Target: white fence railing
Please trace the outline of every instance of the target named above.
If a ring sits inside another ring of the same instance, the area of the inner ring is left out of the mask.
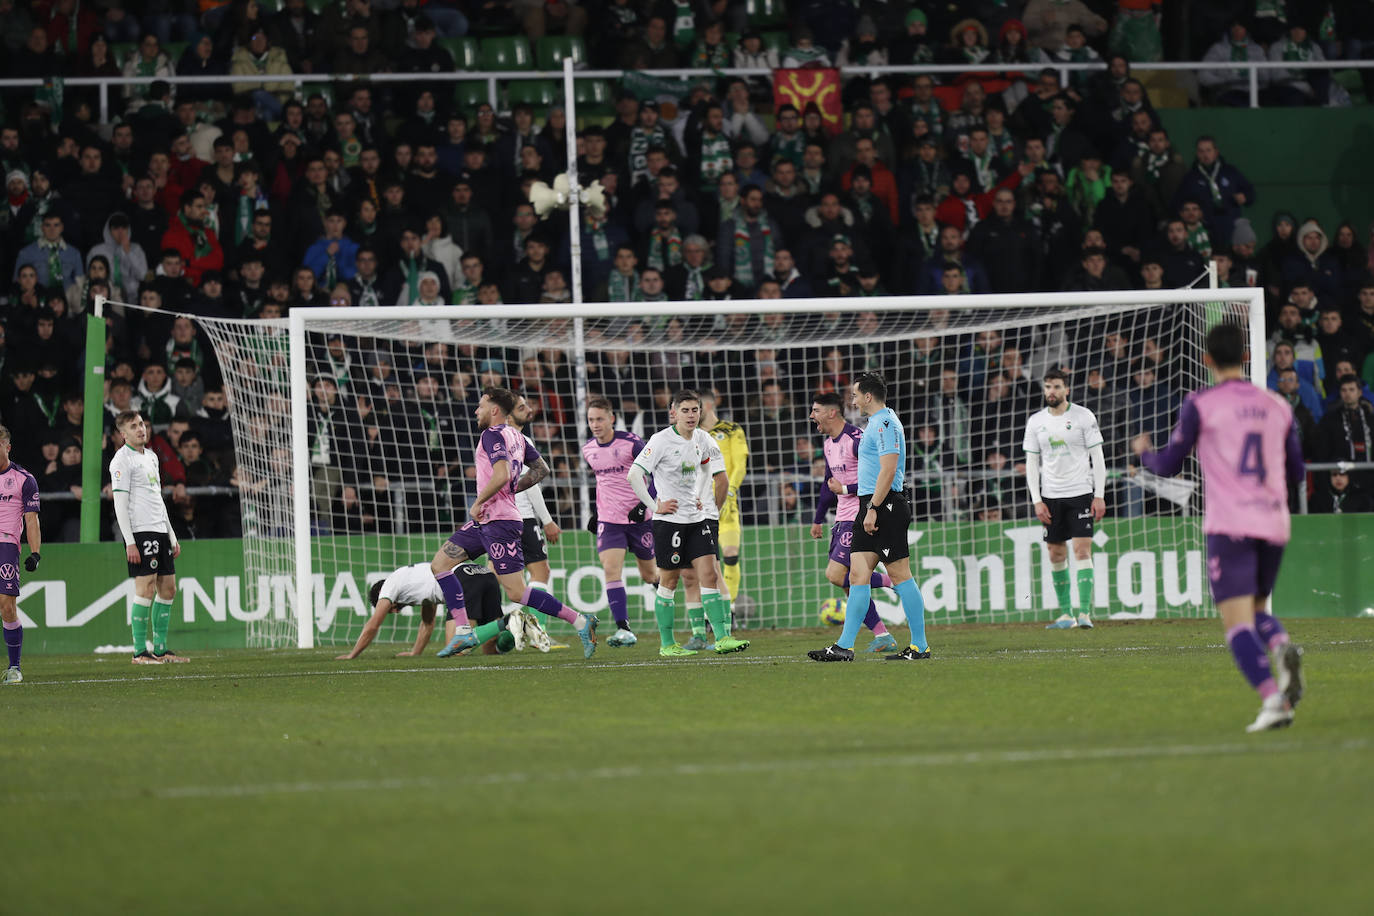
[[[486,81],[488,100],[495,109],[500,107],[499,82],[534,80],[561,80],[563,71],[514,70],[510,71],[476,71],[458,70],[446,73],[304,74],[258,79],[241,75],[209,76],[172,76],[164,79],[171,85],[222,85],[265,82],[294,82],[299,91],[312,84],[348,83],[358,81],[373,83],[424,83]],[[1197,61],[1144,63],[1134,68],[1140,71],[1174,71],[1195,73],[1205,71],[1245,71],[1248,82],[1250,108],[1260,107],[1261,73],[1272,71],[1374,69],[1374,60],[1328,60],[1324,61],[1229,61],[1209,62]],[[1106,63],[1077,63],[1043,62],[1014,67],[995,64],[971,67],[963,64],[934,64],[915,66],[872,66],[852,65],[840,68],[844,75],[923,74],[1021,74],[1029,78],[1044,68],[1058,71],[1061,84],[1066,84],[1069,72],[1106,70]],[[100,122],[109,122],[110,87],[150,84],[158,78],[122,77],[73,77],[64,79],[67,87],[98,87]],[[768,76],[773,72],[766,68],[681,69],[632,71],[654,78],[687,80],[725,76]],[[617,80],[630,71],[615,69],[578,69],[575,78]],[[0,79],[0,91],[13,88],[39,88],[44,81],[30,77],[26,79]]]

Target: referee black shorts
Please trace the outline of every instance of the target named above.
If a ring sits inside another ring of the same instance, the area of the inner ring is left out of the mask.
[[[1094,531],[1094,523],[1092,509],[1093,494],[1089,493],[1078,496],[1062,498],[1042,498],[1051,515],[1051,523],[1045,526],[1043,539],[1046,543],[1063,544],[1074,538],[1092,538]]]
[[[871,535],[864,529],[864,521],[871,504],[871,494],[859,496],[858,514],[854,521],[851,554],[859,552],[875,553],[881,562],[908,558],[910,554],[907,536],[912,520],[910,504],[903,493],[890,492],[883,502],[877,506],[877,530]]]

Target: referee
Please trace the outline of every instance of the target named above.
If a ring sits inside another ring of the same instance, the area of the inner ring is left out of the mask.
[[[907,532],[912,520],[909,503],[902,492],[907,447],[901,422],[886,406],[887,386],[881,375],[872,372],[860,375],[850,390],[853,403],[868,419],[858,448],[858,517],[853,533],[850,572],[850,586],[843,631],[836,645],[807,653],[813,661],[853,661],[853,645],[868,609],[871,595],[870,578],[878,562],[882,561],[900,599],[910,628],[910,646],[895,655],[885,656],[889,660],[917,660],[931,657],[924,631],[924,600],[910,570]]]

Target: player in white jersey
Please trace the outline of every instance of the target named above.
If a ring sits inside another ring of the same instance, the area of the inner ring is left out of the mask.
[[[561,536],[561,530],[548,511],[540,483],[535,483],[526,489],[515,492],[515,502],[522,519],[522,545],[530,587],[546,592],[550,591],[551,575],[545,543],[556,544]],[[532,439],[523,431],[533,412],[526,398],[518,395],[516,406],[508,419],[511,426],[521,433],[529,447],[538,449]],[[568,645],[551,639],[536,618],[526,612],[522,616],[526,628],[533,628],[542,633],[551,649],[567,649]],[[532,472],[526,469],[526,475]]]
[[[716,550],[714,557],[720,598],[724,604],[728,619],[733,620],[731,604],[733,600],[724,579],[719,528],[722,511],[729,501],[729,471],[718,443],[713,434],[699,425],[699,429],[712,438],[712,447],[708,469],[712,477],[711,497],[702,499],[702,505]],[[693,569],[684,569],[683,582],[688,621],[693,635],[682,645],[684,649],[695,651],[701,650],[714,651],[714,644],[707,641],[707,624],[699,581]],[[723,471],[727,474],[724,497],[716,475]],[[669,417],[670,425],[676,422],[676,410],[670,404]]]
[[[1106,469],[1102,435],[1093,412],[1069,401],[1068,376],[1059,369],[1052,369],[1043,376],[1045,407],[1028,419],[1023,446],[1026,456],[1026,480],[1036,517],[1042,522],[1050,559],[1052,579],[1061,615],[1046,628],[1092,628],[1093,570],[1091,559],[1093,525],[1105,516]],[[1068,552],[1070,539],[1078,568],[1076,575],[1080,610],[1076,618],[1072,612]]]
[[[171,525],[163,499],[158,456],[147,445],[150,429],[141,414],[132,410],[119,413],[115,425],[126,441],[109,463],[116,522],[125,545],[129,576],[135,580],[131,616],[135,664],[160,664],[166,662],[184,662],[188,659],[169,650],[167,644],[172,602],[176,592],[175,561],[181,549]],[[151,654],[146,647],[151,619],[153,650]]]
[[[694,391],[682,391],[672,400],[675,424],[654,434],[635,460],[627,478],[643,506],[654,512],[653,527],[659,583],[654,612],[661,639],[660,656],[679,657],[696,654],[677,645],[673,634],[675,613],[674,591],[684,569],[692,569],[699,579],[704,610],[716,633],[715,651],[721,654],[747,649],[749,642],[731,637],[728,607],[719,595],[715,544],[712,538],[704,506],[706,500],[714,499],[717,506],[723,501],[729,483],[721,461],[718,470],[712,470],[713,454],[719,453],[711,436],[699,428],[700,401]],[[649,493],[647,479],[652,473],[658,496],[656,501]]]
[[[428,561],[398,568],[384,579],[374,582],[369,591],[369,600],[374,610],[350,652],[337,656],[335,660],[351,660],[357,658],[374,640],[388,615],[416,605],[420,607],[421,622],[414,645],[410,650],[398,652],[395,657],[417,657],[422,655],[433,633],[437,608],[445,600]],[[454,574],[461,580],[468,611],[477,623],[483,625],[503,620],[500,586],[491,570],[478,564],[463,563],[455,567]],[[493,653],[507,651],[514,647],[516,640],[503,626],[494,642],[484,639],[483,646],[489,645]],[[450,617],[447,625],[457,626]]]

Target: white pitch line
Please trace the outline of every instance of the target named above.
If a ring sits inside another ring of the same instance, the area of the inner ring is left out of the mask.
[[[582,769],[498,772],[464,780],[468,787],[583,781],[843,771],[907,768],[913,769],[1026,764],[1162,759],[1314,752],[1357,752],[1369,749],[1374,742],[1365,737],[1336,743],[1269,742],[1261,735],[1252,741],[1209,744],[1191,744],[1090,748],[1035,748],[865,755],[861,757],[683,763],[660,766],[633,765]],[[100,793],[18,793],[0,796],[0,803],[94,803],[135,799],[186,800],[435,789],[452,788],[452,780],[421,776],[338,780],[272,782],[223,785],[191,785]]]
[[[286,678],[400,674],[505,673],[554,670],[609,670],[627,668],[684,669],[703,666],[720,667],[803,663],[809,661],[800,654],[736,656],[732,658],[705,658],[689,662],[649,659],[637,661],[578,664],[574,661],[560,664],[523,664],[470,666],[456,665],[392,668],[338,668],[307,671],[187,674],[53,680],[26,680],[23,686],[34,688],[110,684],[156,684],[176,682],[215,680],[260,680]],[[1220,651],[1226,647],[1221,644],[1205,644],[1174,646],[1117,646],[1103,647],[1087,644],[1075,647],[1008,649],[991,649],[983,652],[941,653],[937,646],[935,660],[1000,661],[1019,656],[1056,655],[1071,655],[1082,658],[1103,658],[1115,653],[1211,651]],[[1303,643],[1308,648],[1374,644],[1374,639],[1362,639]],[[880,657],[866,658],[861,653],[855,661],[877,662]]]

